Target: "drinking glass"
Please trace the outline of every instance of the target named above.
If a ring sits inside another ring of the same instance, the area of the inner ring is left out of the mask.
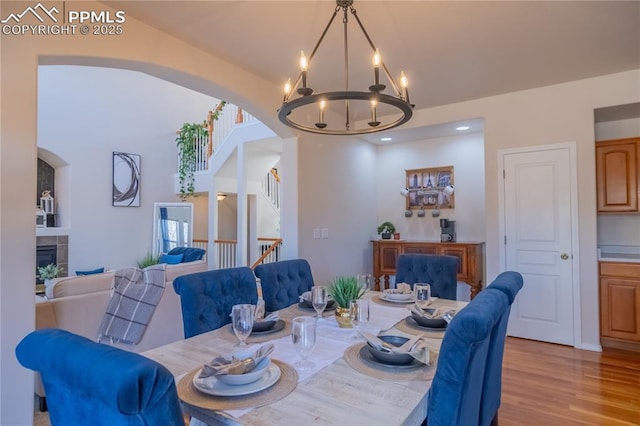
[[[371,288],[371,283],[372,281],[371,274],[365,273],[361,273],[357,275],[357,280],[359,288],[366,290],[370,290]]]
[[[322,313],[325,309],[327,305],[328,301],[328,296],[327,289],[322,286],[313,286],[311,290],[312,296],[312,303],[315,310],[317,314],[316,318],[320,319],[322,317]]]
[[[359,299],[350,301],[350,311],[352,323],[355,328],[358,332],[363,328],[369,323],[370,315],[370,303],[368,299]],[[359,340],[359,333],[356,333],[355,338]]]
[[[302,359],[294,363],[295,367],[301,370],[307,370],[312,368],[316,365],[307,359],[315,344],[316,338],[316,319],[312,317],[297,317],[292,320],[292,332],[291,334],[294,347],[301,358]]]
[[[420,308],[424,308],[428,307],[431,295],[431,289],[429,284],[425,283],[414,283],[414,291],[415,301]]]
[[[232,307],[232,321],[233,331],[240,341],[238,346],[246,346],[246,340],[251,333],[254,323],[255,305],[247,304],[239,304]]]

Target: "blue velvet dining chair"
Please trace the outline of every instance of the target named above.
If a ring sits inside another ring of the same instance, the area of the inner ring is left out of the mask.
[[[103,425],[107,426],[152,425],[185,425],[173,376],[164,366],[141,355],[96,342],[65,330],[48,328],[35,331],[23,338],[16,348],[17,359],[24,367],[37,371],[41,374],[47,397],[51,425]]]
[[[455,256],[441,255],[413,254],[402,254],[397,257],[396,272],[396,283],[406,283],[412,286],[416,283],[429,283],[431,286],[431,295],[437,297],[445,299],[456,300],[457,286],[457,275],[459,259]]]
[[[507,296],[508,302],[507,308],[492,332],[484,380],[481,404],[479,426],[498,425],[498,411],[501,400],[502,365],[507,328],[512,303],[513,303],[517,294],[523,286],[523,280],[522,275],[517,272],[511,271],[507,271],[500,274],[483,292],[501,292]]]
[[[257,296],[256,279],[251,269],[247,267],[238,267],[214,270],[185,275],[176,278],[173,283],[174,289],[180,298],[184,327],[184,334],[186,338],[217,329],[231,322],[230,315],[234,304],[257,304]]]
[[[508,299],[503,293],[495,292],[481,292],[463,309],[458,312],[448,325],[440,350],[434,378],[429,392],[426,425],[431,426],[458,426],[477,425],[480,417],[480,410],[486,363],[489,355],[491,336],[494,327],[499,321],[508,306]]]
[[[255,275],[260,279],[266,311],[276,311],[287,307],[299,301],[299,296],[306,291],[310,290],[314,283],[309,263],[303,259],[294,259],[259,265],[255,269]]]

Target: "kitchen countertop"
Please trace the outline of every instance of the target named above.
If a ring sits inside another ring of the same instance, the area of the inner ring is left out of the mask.
[[[640,246],[636,245],[605,245],[603,244],[598,246],[598,260],[604,262],[617,262],[640,263]]]
[[[608,262],[621,262],[640,263],[640,254],[615,253],[601,253],[599,257],[599,261]]]

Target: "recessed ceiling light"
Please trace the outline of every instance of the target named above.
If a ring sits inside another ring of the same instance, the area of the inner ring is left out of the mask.
[[[455,129],[459,131],[469,130],[470,128],[470,126],[460,126]]]
[[[389,141],[393,140],[392,139],[391,137],[382,137],[380,140],[384,142]]]

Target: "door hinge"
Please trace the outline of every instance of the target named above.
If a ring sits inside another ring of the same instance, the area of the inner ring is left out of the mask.
[[[506,174],[504,169],[502,170],[503,178],[504,180],[506,178]]]
[[[507,237],[505,234],[504,239],[504,245],[508,244],[507,243]]]

